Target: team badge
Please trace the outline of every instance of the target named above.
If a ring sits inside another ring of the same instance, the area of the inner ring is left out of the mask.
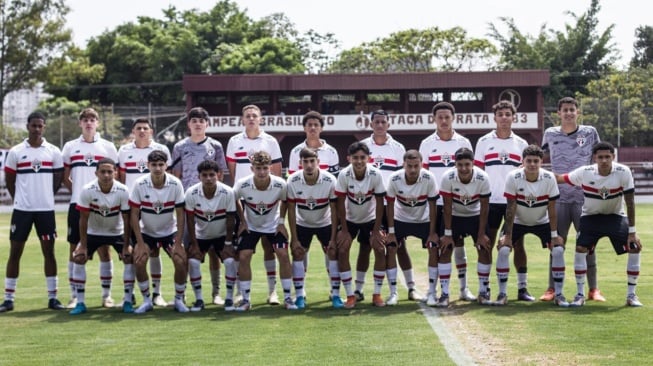
[[[531,193],[529,196],[525,197],[525,201],[528,206],[531,207],[536,203],[536,197],[534,197]]]
[[[586,141],[586,138],[582,136],[580,136],[576,138],[576,140],[577,144],[581,147],[585,145]]]
[[[107,206],[103,205],[98,208],[98,212],[101,216],[105,217],[110,213],[110,209]]]
[[[208,221],[212,221],[216,216],[215,212],[212,212],[208,211],[204,213],[207,220]]]
[[[366,199],[366,195],[362,192],[358,191],[360,192],[355,193],[354,198],[354,199],[358,204],[362,204],[365,200]]]
[[[84,162],[88,165],[86,166],[91,166],[94,161],[94,156],[92,154],[88,153],[84,156]]]
[[[207,155],[208,157],[212,157],[214,155],[215,151],[212,149],[208,149],[207,151]]]
[[[161,213],[162,210],[163,212],[164,206],[162,202],[157,200],[157,201],[153,203],[153,209],[156,213],[157,214]]]
[[[313,197],[308,197],[306,201],[306,206],[311,210],[312,210],[316,207],[317,203],[315,198]]]
[[[378,156],[373,159],[373,166],[377,168],[380,168],[382,165],[383,167],[384,159],[382,156]]]
[[[605,200],[606,199],[607,199],[610,193],[610,190],[604,186],[605,187],[600,188],[598,192],[601,198]]]
[[[267,209],[267,204],[266,204],[263,202],[258,202],[260,203],[256,204],[256,210],[260,215],[265,214],[265,213]]]
[[[141,159],[141,160],[138,161],[137,166],[137,170],[140,172],[138,173],[143,173],[146,171],[147,167],[147,165],[145,161]]]
[[[417,197],[412,196],[408,196],[407,198],[406,196],[406,202],[410,207],[414,207],[418,202]]]
[[[462,204],[466,206],[467,204],[471,202],[471,198],[470,196],[465,194],[460,196],[460,200],[462,203]]]
[[[39,160],[36,159],[32,161],[31,166],[34,171],[37,172],[41,169],[42,165],[42,162]]]
[[[442,161],[445,166],[449,166],[450,162],[451,164],[452,158],[451,160],[451,155],[447,153],[446,153],[442,155],[441,158]]]
[[[504,164],[505,164],[509,157],[507,152],[506,151],[502,151],[499,155],[499,159],[503,165]]]

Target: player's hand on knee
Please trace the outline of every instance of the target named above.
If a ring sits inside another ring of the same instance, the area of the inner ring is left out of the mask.
[[[181,266],[185,266],[187,262],[187,258],[186,251],[182,244],[180,243],[175,243],[172,248],[171,255],[172,258],[175,265]]]
[[[305,249],[298,240],[292,240],[291,243],[291,251],[293,258],[303,258],[305,254],[306,250]]]
[[[138,266],[144,266],[148,259],[149,255],[149,250],[148,246],[143,243],[137,243],[134,248],[133,253],[134,264]]]
[[[513,245],[512,237],[507,235],[503,235],[499,238],[497,248],[498,251],[500,248],[505,246],[510,248],[511,250],[514,248]]]
[[[634,239],[629,237],[628,250],[629,253],[637,253],[641,252],[642,248],[642,245],[640,239],[637,235],[633,235]]]
[[[78,246],[73,253],[73,261],[78,264],[82,265],[86,263],[88,259],[87,253],[87,249],[84,247]]]
[[[491,251],[492,247],[489,238],[486,234],[482,234],[484,235],[480,235],[477,239],[476,246],[479,250],[482,250]]]

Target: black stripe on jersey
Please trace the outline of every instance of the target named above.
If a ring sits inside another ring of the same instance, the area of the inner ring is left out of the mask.
[[[518,200],[516,201],[518,205],[529,208],[534,208],[538,207],[547,206],[549,201],[543,201],[535,203],[531,204],[533,205],[527,205],[529,204],[525,201]]]
[[[425,200],[421,201],[417,201],[416,203],[412,205],[407,202],[405,202],[401,200],[397,200],[402,206],[409,207],[416,207],[423,206],[425,205],[427,201]]]
[[[502,165],[519,167],[519,166],[523,165],[521,164],[523,163],[510,160],[506,160],[505,163],[503,163],[499,160],[494,160],[483,163],[486,166],[493,166],[497,165],[502,166]]]
[[[16,174],[36,173],[52,173],[57,171],[59,170],[56,170],[48,168],[42,168],[37,171],[34,171],[34,170],[30,168],[31,169],[24,169],[18,170],[17,169]]]
[[[105,215],[103,215],[100,211],[91,209],[91,212],[99,215],[103,217],[111,217],[119,215],[120,212],[118,211],[111,212]]]
[[[145,168],[142,172],[138,169],[127,169],[124,171],[128,174],[135,174],[148,173],[150,172],[148,168]]]
[[[179,163],[181,161],[181,157],[177,157],[179,158],[175,159],[167,169],[168,170],[170,170],[175,167],[175,165]]]
[[[403,167],[399,166],[391,166],[383,164],[383,165],[380,166],[379,169],[382,170],[396,171],[401,169]]]
[[[154,209],[150,208],[147,208],[143,206],[142,205],[140,209],[141,213],[146,213],[155,215],[159,215],[172,212],[176,209],[173,207],[165,208],[157,213]]]
[[[218,220],[222,220],[226,218],[226,215],[221,215],[212,217],[212,219],[210,220],[203,216],[202,216],[195,214],[195,218],[205,222],[213,222]]]
[[[608,200],[612,199],[619,198],[623,195],[623,192],[619,192],[615,194],[606,196],[605,198],[600,195],[586,193],[585,191],[584,195],[585,197],[590,198],[601,200]]]
[[[81,162],[75,162],[70,165],[71,169],[73,167],[95,167],[97,166],[97,162],[92,162],[90,165],[88,164],[84,161],[79,161]]]
[[[363,205],[372,200],[372,196],[366,196],[364,200],[361,202],[360,203],[352,198],[348,196],[349,197],[347,197],[350,202],[357,205]]]
[[[329,206],[329,205],[328,201],[327,203],[319,205],[316,205],[311,208],[307,205],[297,205],[295,206],[299,209],[308,210],[306,211],[319,210],[325,208]]]

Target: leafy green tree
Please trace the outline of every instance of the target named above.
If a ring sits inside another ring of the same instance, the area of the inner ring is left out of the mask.
[[[443,30],[433,27],[424,30],[412,29],[391,33],[388,37],[376,40],[342,52],[329,69],[333,72],[351,72],[355,73],[376,72],[421,72],[444,71],[467,71],[482,68],[490,68],[492,60],[496,53],[496,49],[488,40],[468,37],[467,32],[459,27]]]
[[[218,61],[213,66],[218,73],[231,74],[256,73],[301,73],[305,70],[301,60],[301,51],[292,43],[286,40],[274,38],[261,38],[250,43],[239,45],[226,45],[218,48],[217,52],[228,50],[223,54],[212,59]]]
[[[587,93],[586,84],[593,80],[597,80],[606,73],[611,71],[616,60],[616,51],[612,43],[612,32],[614,28],[614,23],[601,32],[598,31],[598,14],[600,10],[599,0],[592,0],[590,7],[586,12],[578,16],[572,12],[566,12],[574,20],[574,24],[566,24],[563,32],[541,26],[540,33],[535,37],[521,32],[516,26],[512,18],[499,18],[507,30],[505,34],[500,31],[497,25],[490,23],[490,36],[498,42],[500,51],[499,66],[503,70],[516,69],[549,69],[551,73],[551,88],[545,90],[546,104],[553,104],[563,96],[574,95],[578,92]]]
[[[634,67],[646,68],[649,64],[653,63],[653,27],[649,26],[639,26],[635,32],[636,40],[634,44],[634,56],[631,61],[631,66]]]
[[[106,70],[103,64],[91,64],[90,60],[85,51],[72,44],[70,46],[61,57],[54,59],[50,65],[45,81],[46,91],[51,94],[67,98],[71,100],[82,100],[90,98],[90,92],[88,88],[80,88],[79,85],[94,85],[102,82]]]
[[[626,146],[653,146],[653,126],[650,122],[653,118],[653,64],[645,68],[632,68],[627,71],[613,73],[605,77],[589,82],[587,86],[587,96],[580,98],[583,115],[583,122],[595,126],[603,140],[610,141],[615,145]]]
[[[0,102],[9,92],[23,88],[30,87],[38,81],[44,80],[47,73],[50,62],[62,53],[71,40],[71,31],[65,27],[65,17],[69,10],[63,0],[43,0],[37,1],[4,0],[0,2]],[[0,115],[2,115],[2,103],[0,103]]]

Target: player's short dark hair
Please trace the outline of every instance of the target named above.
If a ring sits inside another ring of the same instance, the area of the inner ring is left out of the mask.
[[[323,117],[319,112],[315,111],[309,111],[303,116],[302,121],[303,126],[307,126],[306,125],[309,119],[317,119],[320,123],[321,126],[324,127],[324,121]]]
[[[573,104],[577,109],[578,107],[578,103],[576,99],[572,97],[564,97],[558,100],[558,110],[560,110],[562,106],[562,104]]]
[[[163,151],[159,150],[154,150],[148,154],[147,159],[148,162],[155,162],[160,161],[167,162],[168,158],[166,154]]]
[[[370,155],[370,151],[368,146],[360,141],[357,141],[348,146],[347,155],[352,155],[359,151],[363,151],[366,155]]]
[[[98,120],[99,120],[99,115],[97,111],[95,109],[91,108],[85,108],[79,113],[78,120],[80,120],[80,121],[85,118],[94,118]]]
[[[140,117],[133,120],[132,125],[132,129],[134,128],[136,124],[140,123],[144,123],[148,124],[150,128],[153,128],[153,126],[151,122],[148,118],[144,117]]]
[[[100,159],[97,163],[96,167],[96,171],[99,169],[100,165],[104,165],[106,164],[110,165],[114,167],[116,166],[116,162],[113,159],[104,157],[106,158],[104,158]]]
[[[220,173],[222,171],[221,170],[217,162],[213,160],[204,160],[197,165],[197,170],[199,174],[203,171],[212,170],[216,172],[216,173]]]
[[[436,103],[432,109],[432,115],[435,115],[438,110],[447,110],[451,111],[452,115],[455,115],[455,107],[451,103],[442,101],[444,102],[442,102]]]
[[[516,108],[513,103],[507,100],[502,100],[492,106],[492,110],[495,115],[498,110],[505,109],[510,109],[512,112],[512,114],[516,114]]]
[[[190,109],[187,117],[189,121],[194,118],[196,118],[203,119],[208,121],[209,117],[209,115],[207,111],[202,107],[195,107],[191,109]]]
[[[264,151],[257,151],[250,155],[249,158],[252,165],[270,165],[272,161],[270,154]]]
[[[382,109],[378,109],[378,110],[373,111],[370,116],[370,120],[373,120],[375,116],[380,115],[388,117],[388,113],[386,111]]]
[[[409,160],[417,159],[422,160],[422,156],[420,152],[419,151],[414,149],[409,149],[411,150],[408,150],[404,153],[403,158],[404,161]]]
[[[595,155],[598,151],[603,150],[609,150],[610,153],[614,154],[615,150],[614,146],[610,143],[605,141],[603,141],[596,144],[592,147],[592,154]]]
[[[27,118],[27,123],[28,123],[33,119],[39,119],[43,120],[44,124],[46,122],[46,118],[44,114],[40,112],[36,111],[31,113],[30,113]]]
[[[305,147],[301,149],[299,153],[300,159],[306,159],[313,158],[318,159],[318,155],[316,150],[311,148]]]
[[[524,158],[527,156],[536,156],[540,158],[541,159],[543,159],[544,155],[544,153],[542,149],[538,145],[530,144],[532,145],[528,145],[523,151],[522,154],[522,158]]]
[[[454,155],[456,161],[463,160],[463,159],[474,160],[474,154],[472,150],[466,147],[462,147],[457,150],[456,151]]]

